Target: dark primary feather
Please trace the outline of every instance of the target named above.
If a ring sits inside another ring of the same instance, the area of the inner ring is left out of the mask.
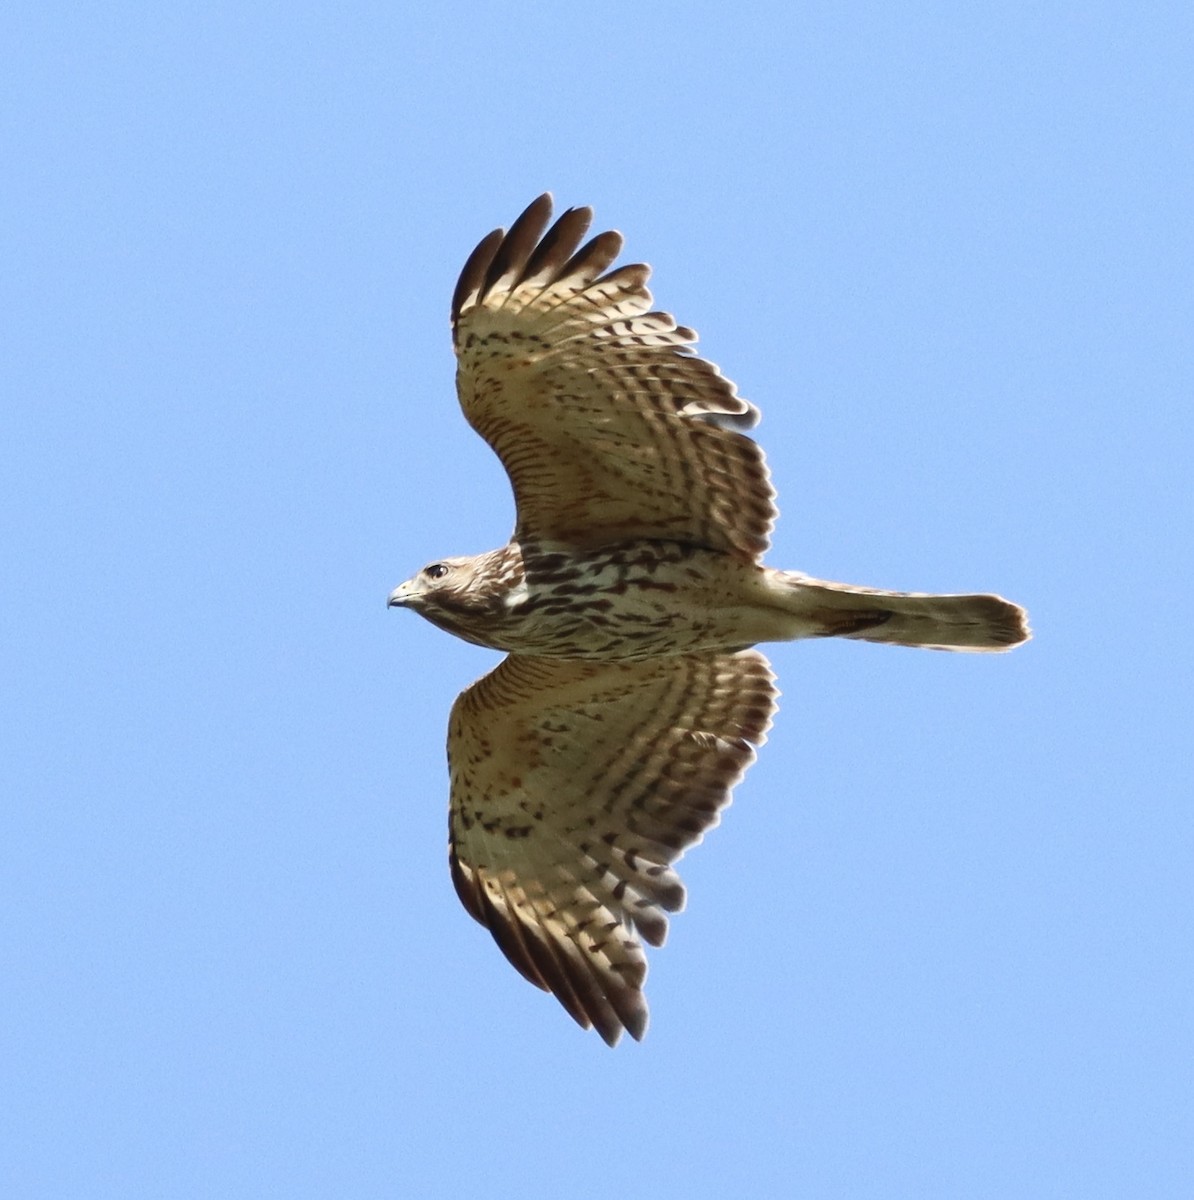
[[[463,268],[454,292],[451,311],[453,323],[457,322],[467,301],[479,304],[493,290],[511,291],[530,281],[546,285],[568,276],[596,278],[621,250],[622,236],[614,232],[600,234],[577,253],[594,215],[589,207],[569,208],[548,228],[552,207],[551,193],[544,193],[528,206],[507,232],[501,229],[492,232],[478,244]]]
[[[532,254],[526,266],[523,277],[524,281],[552,282],[562,274],[564,267],[581,243],[591,224],[593,214],[590,207],[568,208],[548,231]]]
[[[507,290],[514,288],[523,279],[523,270],[550,220],[552,205],[551,193],[545,193],[530,204],[516,220],[501,242],[495,255],[486,272],[484,294],[495,287]]]

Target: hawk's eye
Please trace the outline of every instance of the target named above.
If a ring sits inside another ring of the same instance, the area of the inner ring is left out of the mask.
[[[449,573],[449,569],[444,563],[435,563],[426,567],[423,573],[431,579],[441,579]]]

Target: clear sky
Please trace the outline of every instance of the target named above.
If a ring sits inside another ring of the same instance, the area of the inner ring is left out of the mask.
[[[1194,10],[1188,3],[328,4],[14,4],[0,18],[0,487],[0,1191],[13,1198],[733,1197],[888,1198],[1186,1197],[1194,1193],[1191,650]],[[627,258],[653,263],[656,301],[702,333],[702,347],[756,404],[782,510],[770,562],[833,578],[909,590],[996,590],[1030,608],[1036,640],[1007,657],[956,656],[839,642],[772,647],[784,703],[769,742],[718,829],[683,861],[690,902],[652,962],[648,1038],[611,1051],[518,977],[456,901],[446,872],[444,733],[451,700],[497,658],[384,605],[388,590],[427,560],[504,543],[513,511],[501,467],[458,414],[446,316],[455,274],[475,242],[546,188],[628,235]]]

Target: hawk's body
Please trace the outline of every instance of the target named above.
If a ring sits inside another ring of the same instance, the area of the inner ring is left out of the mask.
[[[613,1044],[624,1027],[638,1038],[646,1027],[641,939],[657,946],[684,893],[671,864],[713,824],[770,723],[776,693],[758,642],[830,635],[944,649],[1003,650],[1028,637],[1023,610],[994,595],[934,596],[849,587],[767,567],[760,562],[776,513],[762,451],[746,434],[759,415],[710,364],[692,355],[693,333],[652,309],[644,265],[607,270],[621,247],[620,235],[605,232],[578,249],[592,214],[570,209],[547,231],[551,205],[546,195],[530,206],[507,234],[497,230],[481,243],[464,268],[453,302],[458,392],[467,419],[498,453],[511,478],[519,515],[511,543],[487,554],[434,562],[390,596],[455,635],[511,654],[498,668],[466,691],[454,706],[450,729],[452,875],[462,899],[528,979],[554,992],[571,1014]]]
[[[564,543],[514,542],[487,554],[433,564],[447,572],[436,582],[435,603],[419,609],[432,623],[471,642],[512,653],[611,661],[741,649],[762,642],[831,635],[953,649],[994,649],[1022,641],[1022,626],[1003,600],[988,596],[945,597],[848,588],[773,569],[725,552],[667,540],[638,539],[581,551]]]

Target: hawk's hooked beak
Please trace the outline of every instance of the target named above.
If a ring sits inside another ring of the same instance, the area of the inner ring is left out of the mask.
[[[387,607],[405,607],[415,595],[415,589],[409,580],[401,584],[390,593],[387,602]]]

